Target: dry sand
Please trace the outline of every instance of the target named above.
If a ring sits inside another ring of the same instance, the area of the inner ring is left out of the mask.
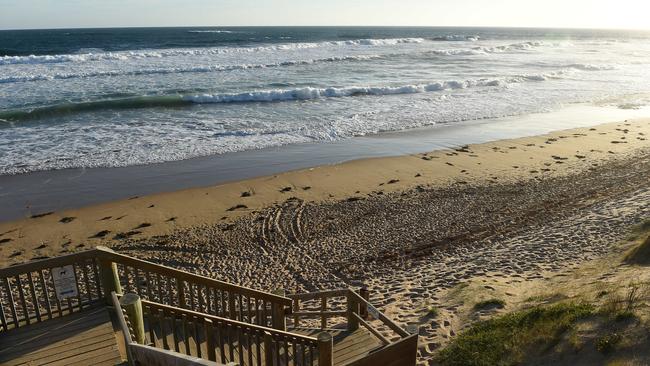
[[[390,158],[368,159],[292,172],[218,186],[143,197],[0,224],[0,266],[105,244],[119,251],[237,283],[269,290],[280,288],[293,292],[364,284],[371,289],[371,299],[399,323],[421,325],[420,362],[428,363],[434,351],[458,331],[460,305],[448,302],[448,292],[465,282],[479,278],[508,285],[550,279],[554,274],[606,255],[628,226],[650,215],[650,120],[634,120],[586,128],[562,131],[540,136],[501,141],[436,152]],[[428,305],[442,310],[436,318],[426,316]],[[493,286],[485,283],[488,293]]]

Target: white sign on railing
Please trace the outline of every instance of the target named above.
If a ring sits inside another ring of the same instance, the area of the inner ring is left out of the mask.
[[[77,285],[76,277],[73,265],[69,265],[61,267],[56,267],[51,269],[53,278],[54,285],[57,297],[60,301],[69,298],[78,296]]]

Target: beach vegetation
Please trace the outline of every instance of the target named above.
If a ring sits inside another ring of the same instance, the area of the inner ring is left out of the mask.
[[[474,309],[476,310],[495,309],[499,309],[504,308],[506,304],[504,300],[495,298],[491,298],[493,299],[484,300],[479,302],[474,305]]]
[[[529,351],[533,349],[549,349],[559,342],[563,334],[572,328],[579,320],[594,316],[595,308],[592,304],[568,302],[545,306],[538,306],[525,310],[506,314],[483,321],[478,322],[462,333],[437,355],[440,365],[513,365],[522,362]]]

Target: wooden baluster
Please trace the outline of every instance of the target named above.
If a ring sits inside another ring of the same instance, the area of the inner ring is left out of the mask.
[[[185,352],[187,355],[191,355],[191,352],[189,339],[188,328],[187,319],[187,315],[183,313],[181,316],[182,322],[182,334],[185,346]]]
[[[36,316],[38,322],[42,322],[41,316],[40,307],[36,293],[35,286],[31,273],[32,272],[28,272],[27,274],[28,280],[28,284],[30,291]]]
[[[217,322],[217,340],[219,347],[220,351],[221,363],[228,363],[228,361],[226,357],[225,344],[225,326],[222,322]]]
[[[57,306],[59,317],[63,316],[63,312],[62,305],[59,299],[57,294],[55,292],[54,298]],[[53,280],[52,270],[51,269],[49,270],[50,274],[50,278]],[[110,301],[112,302],[112,298]],[[53,286],[54,288],[54,285]]]
[[[138,268],[134,267],[133,266],[134,271],[134,275],[135,293],[137,293],[140,297],[141,295],[141,281],[139,272],[140,272]]]
[[[17,286],[19,291],[19,299],[20,299],[23,310],[23,315],[27,324],[30,324],[30,321],[29,310],[25,299],[24,290],[22,286],[22,282],[20,278],[20,274],[15,276]]]
[[[189,289],[190,305],[189,309],[194,311],[196,310],[195,305],[195,301],[194,284],[190,282],[187,282],[188,284]]]
[[[327,327],[327,318],[325,314],[324,313],[327,309],[327,297],[325,296],[324,295],[321,299],[321,313],[322,311],[321,318],[321,329],[326,329]]]
[[[256,350],[257,362],[258,366],[261,366],[262,364],[262,354],[261,350],[262,346],[262,343],[260,339],[260,333],[256,331],[255,336],[256,346]]]
[[[300,310],[300,299],[294,297],[293,302],[294,322],[294,328],[298,328],[299,326],[300,318],[297,314]]]
[[[82,295],[81,289],[79,283],[79,276],[77,276],[78,265],[74,263],[72,264],[73,268],[73,272],[75,283],[75,284],[77,291],[77,298],[76,296],[77,301],[77,305],[80,311],[82,308],[82,302],[81,293]]]
[[[243,298],[241,294],[238,294],[238,299],[239,315],[238,319],[235,319],[243,322],[245,321],[244,317],[243,304]]]
[[[92,303],[93,300],[92,293],[90,285],[90,281],[89,274],[87,268],[87,263],[83,263],[82,266],[82,272],[84,279],[84,283],[86,287],[88,302]]]
[[[178,336],[177,323],[176,318],[176,314],[172,312],[168,312],[171,320],[172,327],[172,331],[174,343],[174,348],[175,352],[180,353],[180,349]]]
[[[221,301],[221,305],[220,314],[218,314],[222,317],[227,317],[227,313],[226,300],[225,296],[226,292],[222,290],[219,291],[219,296]]]
[[[253,321],[254,315],[254,313],[252,309],[252,300],[250,296],[248,297],[247,298],[247,310],[248,322],[252,324],[254,324],[254,319]]]
[[[262,300],[262,304],[263,318],[262,326],[268,326],[268,317],[267,304],[266,300]]]
[[[100,277],[98,271],[98,266],[99,266],[98,262],[96,258],[92,258],[92,267],[94,275],[95,281],[95,286],[98,299],[103,297],[102,287],[100,281]]]
[[[146,288],[147,300],[152,301],[153,301],[151,287],[151,279],[150,272],[148,271],[143,272],[145,273]]]
[[[182,308],[186,308],[185,289],[184,283],[185,281],[177,279],[176,279],[178,295],[178,299],[179,307]]]
[[[200,336],[199,329],[200,325],[199,323],[200,319],[198,317],[194,316],[192,318],[194,334],[194,341],[196,346],[197,352],[197,356],[198,358],[202,358],[202,354]]]
[[[176,304],[174,300],[174,298],[172,290],[172,286],[171,284],[172,280],[169,276],[168,278],[167,276],[166,281],[168,293],[168,305],[173,306]]]
[[[265,365],[269,366],[273,366],[274,365],[273,360],[273,339],[270,333],[266,332],[264,334],[264,349]]]
[[[156,324],[157,320],[155,314],[153,314],[153,309],[149,307],[145,308],[147,309],[143,309],[144,313],[146,316],[148,320],[149,336],[150,343],[153,344],[153,347],[161,348],[157,345],[161,342],[157,342],[157,339],[155,329]]]
[[[209,311],[204,310],[203,291],[204,286],[199,284],[197,284],[198,304],[198,311],[204,313],[209,313]],[[206,288],[206,293],[207,291],[207,286]]]
[[[228,293],[228,297],[229,315],[230,319],[236,320],[237,319],[235,299],[235,294],[231,292],[226,292]]]
[[[292,344],[293,360],[293,364],[294,366],[297,365],[298,361],[298,356],[297,343],[297,339],[293,338],[295,339],[292,339]]]
[[[8,329],[8,325],[4,310],[4,305],[2,300],[1,291],[0,294],[0,323],[1,321],[3,331],[7,331]]]
[[[204,319],[204,324],[206,343],[208,360],[215,362],[217,361],[216,356],[216,346],[214,337],[214,333],[213,322],[208,319]]]
[[[250,329],[246,336],[246,340],[248,359],[247,357],[248,365],[253,365],[253,338],[252,340],[254,330]]]
[[[244,359],[243,338],[243,334],[244,330],[241,326],[237,326],[236,329],[237,333],[238,353],[239,355],[238,360],[240,365],[244,365]]]
[[[166,319],[163,309],[158,309],[157,314],[158,312],[158,317],[160,325],[160,333],[162,340],[163,348],[170,351],[170,347],[169,347],[167,335],[165,327]]]
[[[227,339],[228,343],[229,353],[229,362],[235,362],[234,351],[234,338],[232,334],[233,332],[233,328],[230,324],[225,324],[226,334]]]

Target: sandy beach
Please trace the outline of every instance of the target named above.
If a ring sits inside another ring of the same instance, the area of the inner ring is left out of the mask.
[[[370,290],[372,300],[402,324],[418,324],[421,328],[420,359],[423,363],[462,326],[458,317],[463,305],[449,301],[449,292],[462,283],[484,281],[483,291],[502,291],[504,296],[519,297],[526,295],[511,288],[522,284],[546,280],[561,272],[607,255],[614,243],[625,235],[627,228],[650,215],[650,119],[640,119],[550,133],[546,135],[500,141],[414,155],[359,160],[336,165],[316,167],[222,185],[140,197],[79,209],[40,214],[28,219],[0,223],[0,267],[106,244],[121,252],[236,283],[268,290],[283,289],[288,292],[366,285]],[[432,306],[441,310],[435,319],[426,317],[426,308]]]

